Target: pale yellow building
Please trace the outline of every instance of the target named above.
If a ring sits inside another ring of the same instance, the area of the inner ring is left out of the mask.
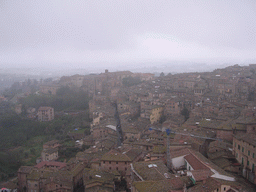
[[[150,116],[150,120],[151,124],[157,123],[161,121],[160,120],[163,114],[163,107],[161,106],[153,106],[151,112]]]
[[[143,110],[141,112],[141,117],[144,118],[149,119],[151,124],[159,123],[163,114],[163,108],[162,106],[152,105],[148,105],[146,106],[145,106]]]
[[[233,153],[235,156],[237,160],[242,166],[242,175],[247,179],[253,183],[256,183],[255,173],[256,159],[256,139],[255,141],[256,135],[251,133],[249,134],[243,134],[235,135],[233,139]]]

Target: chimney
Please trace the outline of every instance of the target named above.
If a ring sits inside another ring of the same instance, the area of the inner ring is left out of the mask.
[[[108,73],[108,69],[105,69],[105,73]]]

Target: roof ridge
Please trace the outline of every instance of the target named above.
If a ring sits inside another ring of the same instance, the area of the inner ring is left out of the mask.
[[[189,149],[189,151],[191,154],[192,155],[199,161],[204,165],[211,170],[212,169],[214,168],[209,167],[206,163],[201,160]]]
[[[154,168],[163,178],[164,176],[164,180],[167,180],[167,178],[163,175],[162,174],[155,166]]]
[[[204,162],[205,161],[200,160],[192,151],[191,153],[192,155],[204,165],[208,168],[210,169],[210,172],[211,170],[214,174],[215,176],[216,173],[221,174],[223,173],[221,173],[213,167],[212,167]],[[233,179],[234,181],[234,177],[226,174],[223,174],[227,177],[229,177]],[[207,160],[211,162],[212,161],[206,158]],[[226,173],[226,172],[224,169],[223,171]],[[221,169],[222,171],[222,168],[218,168]],[[210,178],[215,178],[213,177],[212,177]],[[203,154],[202,156],[204,157]],[[224,180],[226,180],[225,178]]]
[[[152,188],[156,185],[157,182],[155,180],[152,186],[151,185],[149,192],[150,192]]]
[[[134,148],[131,148],[126,151],[122,152],[122,154],[123,154],[127,157],[132,161],[134,160],[132,159],[126,154],[132,150],[134,150]],[[124,152],[125,152],[125,153],[124,154]]]

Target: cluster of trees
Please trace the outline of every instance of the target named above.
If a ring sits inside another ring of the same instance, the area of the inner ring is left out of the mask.
[[[181,115],[184,116],[184,121],[187,121],[189,118],[189,110],[185,107],[184,107],[181,112]]]
[[[54,120],[49,122],[45,122],[33,121],[23,118],[15,113],[10,113],[12,114],[7,114],[3,116],[0,116],[0,151],[3,150],[14,147],[21,146],[27,141],[37,136],[50,136],[53,138],[60,140],[66,138],[68,132],[73,130],[78,127],[82,129],[88,129],[89,133],[88,118],[89,120],[88,113],[84,113],[78,116],[71,116],[65,115],[58,118]]]
[[[27,81],[22,83],[18,82],[13,83],[11,87],[9,89],[5,89],[5,92],[4,90],[3,94],[6,98],[10,99],[16,95],[17,94],[28,91],[33,92],[34,92],[39,89],[39,82],[37,80],[33,79],[34,80],[28,79]]]
[[[68,87],[62,87],[57,91],[57,95],[46,95],[32,94],[19,100],[23,107],[21,115],[17,115],[13,110],[5,110],[8,109],[13,109],[13,106],[6,106],[6,103],[1,102],[0,109],[0,152],[0,176],[0,180],[4,180],[16,173],[18,168],[25,163],[23,159],[30,159],[38,157],[38,151],[32,146],[25,150],[24,147],[33,140],[38,137],[53,139],[63,140],[67,138],[67,133],[78,127],[85,129],[88,134],[89,130],[89,116],[88,109],[89,97],[83,90],[77,89],[72,89]],[[73,110],[79,110],[83,111],[76,116],[63,115],[49,122],[42,122],[31,120],[26,118],[26,111],[30,106],[37,109],[41,106],[52,106],[56,111]],[[18,93],[22,93],[23,89],[32,88],[38,91],[37,82],[28,80],[26,83],[22,84],[18,83],[14,83],[12,87],[4,93],[6,97],[11,98]],[[59,153],[63,156],[71,156],[81,149],[73,147],[69,147]],[[41,141],[39,145],[43,144]]]
[[[0,138],[0,150],[4,150],[13,147],[21,146],[22,145],[28,140],[32,138],[37,136],[50,135],[61,135],[66,134],[65,132],[67,131],[75,120],[71,117],[65,116],[56,120],[49,122],[43,122],[33,121],[26,119],[22,118],[16,114],[14,113],[10,113],[12,114],[7,114],[3,116],[1,116],[0,121],[0,133],[1,131]]]
[[[140,84],[142,82],[139,77],[132,77],[130,76],[122,79],[122,83],[123,85],[128,87]]]
[[[22,165],[21,162],[20,157],[21,153],[18,151],[14,151],[16,152],[0,152],[0,181],[2,181],[6,180],[10,177],[13,177],[17,172],[18,168]]]
[[[11,113],[0,116],[0,155],[0,180],[6,180],[7,178],[15,175],[19,167],[24,164],[23,160],[28,158],[32,156],[36,159],[36,149],[32,147],[29,151],[19,150],[17,149],[23,149],[19,146],[29,145],[34,138],[39,137],[37,136],[53,139],[63,140],[67,138],[67,133],[72,130],[73,130],[78,126],[85,129],[86,128],[89,132],[89,127],[84,126],[84,122],[88,122],[88,115],[72,117],[72,116],[65,115],[59,118],[49,122],[45,122],[33,121],[23,118],[15,113]],[[63,155],[67,156],[71,156],[80,150],[73,147],[67,149],[67,151],[62,151]],[[44,144],[40,142],[40,145]]]
[[[72,89],[68,87],[61,87],[61,88],[57,90],[57,94],[55,95],[42,95],[32,94],[25,98],[22,98],[20,102],[27,108],[29,107],[33,107],[38,108],[41,106],[49,106],[53,107],[55,111],[70,110],[83,110],[88,109],[89,98],[87,93],[82,90],[78,89]]]

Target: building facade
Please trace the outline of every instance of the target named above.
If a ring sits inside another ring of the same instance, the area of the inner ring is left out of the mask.
[[[50,121],[54,119],[54,108],[50,107],[40,107],[38,110],[38,120],[41,121]]]

